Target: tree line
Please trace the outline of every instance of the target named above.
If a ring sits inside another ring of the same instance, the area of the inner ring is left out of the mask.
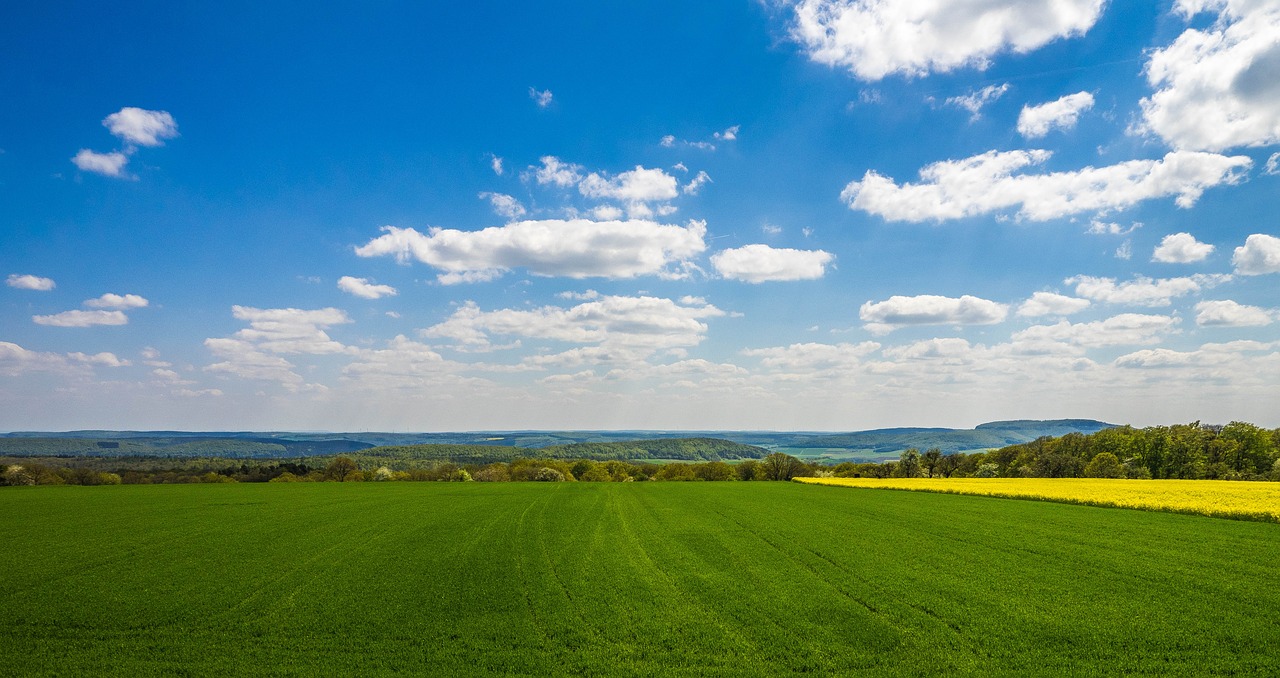
[[[3,485],[79,485],[244,482],[472,481],[499,482],[773,481],[812,476],[859,477],[1004,477],[1265,480],[1280,481],[1280,429],[1270,430],[1240,421],[1220,426],[1195,423],[1141,428],[1113,427],[1090,434],[1073,433],[976,453],[943,454],[939,449],[908,449],[896,460],[881,462],[851,462],[807,461],[779,452],[729,463],[721,460],[656,464],[643,461],[520,457],[505,461],[470,462],[441,459],[398,459],[381,454],[312,458],[296,462],[208,460],[204,467],[186,459],[168,467],[156,466],[156,459],[136,460],[120,468],[103,459],[79,460],[73,465],[55,465],[58,459],[9,459],[0,480]],[[596,452],[617,453],[615,448],[602,448]],[[698,453],[709,451],[699,440]]]

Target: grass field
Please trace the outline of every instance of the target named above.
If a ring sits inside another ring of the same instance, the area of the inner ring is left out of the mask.
[[[6,488],[0,492],[0,624],[4,675],[367,675],[400,671],[444,675],[776,675],[790,672],[997,675],[1280,673],[1280,568],[1275,567],[1280,525],[1048,503],[913,492],[854,491],[789,483],[361,483]]]
[[[1273,482],[1201,480],[1144,480],[1077,478],[798,478],[799,483],[873,489],[893,489],[1031,499],[1090,505],[1183,513],[1226,518],[1280,522],[1280,483]]]

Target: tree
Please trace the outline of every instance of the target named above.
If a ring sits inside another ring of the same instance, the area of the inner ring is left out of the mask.
[[[355,461],[348,457],[344,456],[339,456],[325,468],[324,475],[326,480],[335,480],[342,482],[346,480],[347,476],[353,472],[358,471],[358,466]]]
[[[1114,454],[1110,452],[1102,452],[1095,456],[1084,469],[1084,476],[1092,478],[1125,478],[1127,474],[1125,468]]]
[[[763,480],[789,481],[807,470],[804,464],[798,458],[784,453],[775,452],[768,455],[760,462],[757,472]]]
[[[926,470],[929,478],[933,478],[935,472],[938,468],[943,457],[941,450],[937,447],[933,447],[924,452],[921,456],[921,463]]]
[[[909,448],[902,453],[895,474],[898,477],[913,478],[921,477],[922,473],[921,468],[921,456],[919,450],[915,448]]]

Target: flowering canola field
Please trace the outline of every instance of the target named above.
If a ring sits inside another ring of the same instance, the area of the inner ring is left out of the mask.
[[[860,478],[797,478],[797,482],[848,487],[893,489],[1039,500],[1100,506],[1184,513],[1226,518],[1280,522],[1280,483],[1200,480],[1139,480],[1071,478],[908,478],[886,479]]]

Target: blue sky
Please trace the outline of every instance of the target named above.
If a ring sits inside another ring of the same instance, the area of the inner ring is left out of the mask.
[[[1280,426],[1280,222],[1280,0],[978,0],[923,2],[805,0],[763,3],[467,3],[465,8],[398,2],[358,8],[278,3],[33,4],[0,10],[0,291],[0,430],[100,428],[423,430],[598,428],[848,430],[897,425],[968,426],[995,419],[1085,417],[1142,425],[1200,420]]]

